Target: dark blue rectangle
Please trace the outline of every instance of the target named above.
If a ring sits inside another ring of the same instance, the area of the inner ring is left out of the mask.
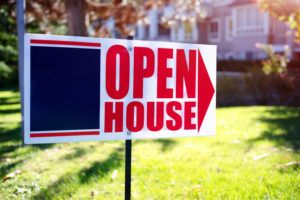
[[[86,49],[76,48],[54,47],[49,47],[31,46],[31,103],[30,112],[31,118],[30,125],[31,131],[67,130],[88,129],[99,129],[100,89],[100,49]]]

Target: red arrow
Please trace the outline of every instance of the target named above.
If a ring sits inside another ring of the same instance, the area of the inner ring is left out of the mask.
[[[213,96],[215,92],[215,90],[209,77],[205,64],[201,55],[200,50],[198,50],[198,133],[202,124],[207,111]]]

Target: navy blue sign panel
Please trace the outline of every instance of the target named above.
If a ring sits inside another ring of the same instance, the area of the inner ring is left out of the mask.
[[[50,46],[31,45],[30,50],[30,80],[30,105],[30,137],[34,138],[43,137],[69,136],[90,135],[99,135],[100,101],[100,48],[88,48],[90,45],[95,46],[95,44],[83,43],[77,42],[73,43],[67,42],[65,45],[62,41],[58,41],[32,40],[31,44],[50,44]]]
[[[32,46],[31,51],[31,122],[30,126],[32,131],[65,130],[88,129],[99,129],[99,125],[100,79],[100,50],[94,49],[65,48],[59,47],[46,47]]]

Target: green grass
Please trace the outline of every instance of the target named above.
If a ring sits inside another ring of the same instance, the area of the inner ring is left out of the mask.
[[[233,107],[231,108],[218,108],[217,113],[217,136],[211,137],[202,137],[150,140],[133,140],[132,175],[132,199],[267,199],[300,199],[300,109],[281,107]],[[21,146],[20,131],[20,109],[18,93],[13,91],[0,91],[0,199],[123,199],[124,191],[124,141],[115,141],[76,143],[71,143],[47,145]],[[11,178],[7,179],[7,175],[13,172],[17,172]],[[298,162],[298,164],[286,164],[292,162]]]

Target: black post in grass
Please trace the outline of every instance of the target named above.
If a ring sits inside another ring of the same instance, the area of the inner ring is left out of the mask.
[[[131,138],[130,140],[126,140],[125,147],[125,200],[130,200],[131,198],[131,159],[132,147],[132,143]],[[127,40],[133,40],[133,36],[127,36]]]
[[[131,159],[132,145],[132,141],[130,140],[126,140],[126,144],[125,161],[125,200],[130,200],[131,198]]]

